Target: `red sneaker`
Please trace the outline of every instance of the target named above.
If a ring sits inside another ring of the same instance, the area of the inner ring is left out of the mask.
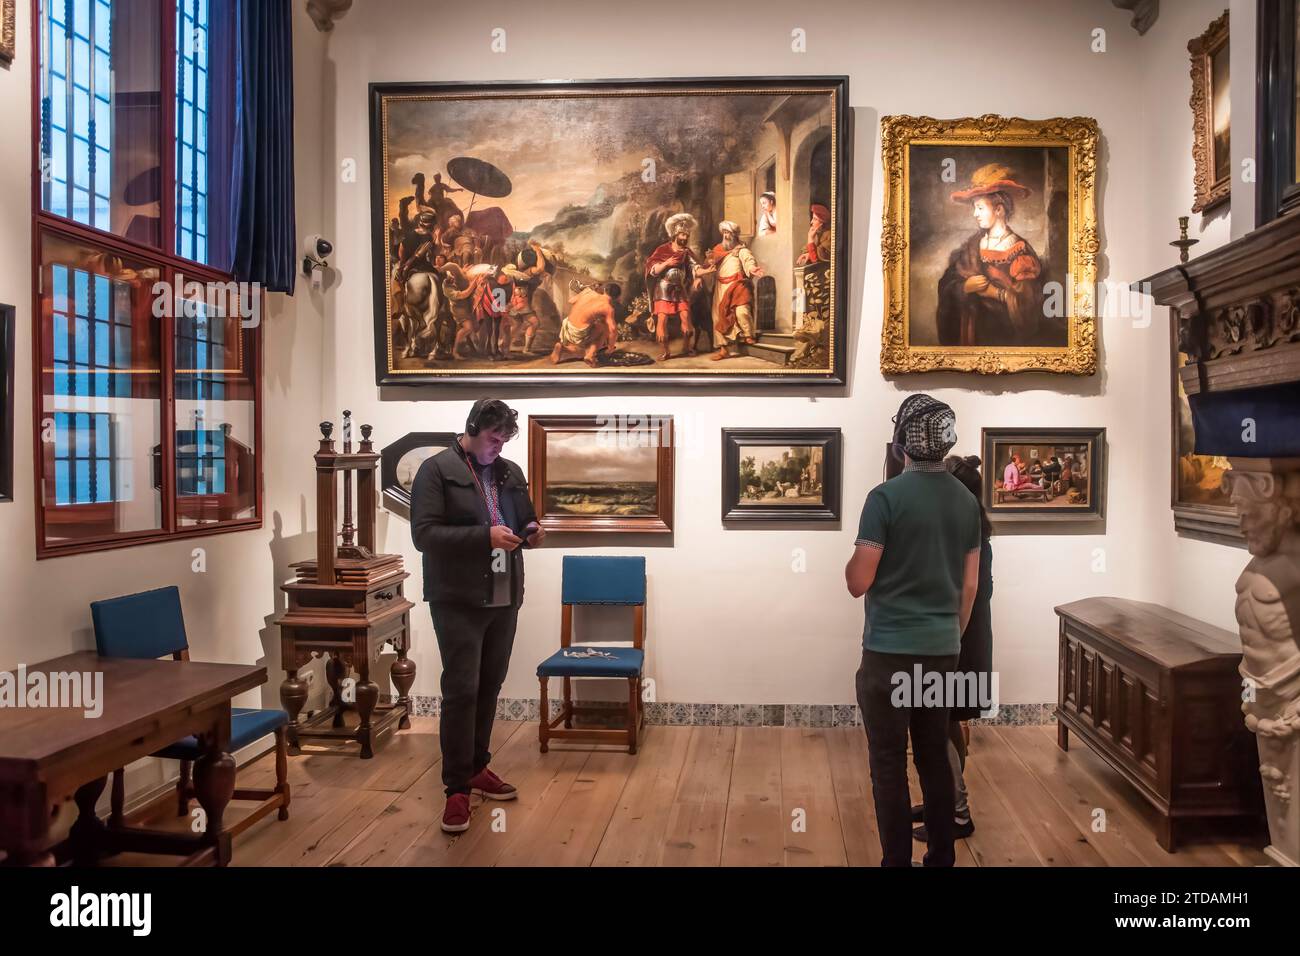
[[[517,797],[517,788],[503,781],[494,773],[486,767],[472,778],[469,783],[473,791],[488,799],[501,800],[511,800]]]
[[[445,832],[456,833],[465,831],[469,828],[470,812],[470,799],[468,794],[460,793],[454,793],[448,797],[441,823],[441,829]]]

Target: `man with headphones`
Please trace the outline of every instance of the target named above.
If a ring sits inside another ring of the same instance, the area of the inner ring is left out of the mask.
[[[982,531],[979,501],[947,468],[943,460],[956,441],[956,415],[948,405],[923,393],[906,397],[895,416],[892,455],[903,460],[901,472],[874,488],[865,500],[853,553],[845,569],[846,586],[853,598],[865,597],[862,661],[856,676],[857,697],[868,744],[872,791],[882,852],[882,866],[911,866],[912,820],[906,769],[909,738],[923,793],[923,817],[927,835],[926,866],[954,866],[955,812],[954,778],[948,761],[949,688],[955,684],[946,677],[958,667],[962,635],[970,619],[978,589]],[[922,689],[934,686],[944,691],[936,696]]]
[[[448,796],[441,829],[459,833],[469,828],[471,792],[496,800],[515,799],[518,791],[489,770],[489,744],[499,691],[507,673],[524,586],[522,547],[538,547],[545,537],[530,500],[525,477],[517,464],[500,456],[503,445],[518,433],[517,412],[498,399],[479,399],[470,411],[464,432],[449,448],[423,462],[412,486],[411,521],[413,541],[423,555],[424,595],[429,604],[443,665],[440,734],[443,782]]]

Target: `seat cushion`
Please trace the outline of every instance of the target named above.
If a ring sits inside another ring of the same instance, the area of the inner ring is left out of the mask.
[[[230,752],[234,752],[270,734],[279,727],[287,723],[288,717],[285,712],[277,709],[254,709],[232,708]],[[169,759],[195,760],[203,751],[196,737],[191,735],[157,752],[153,756]]]
[[[538,677],[635,677],[641,674],[644,661],[644,650],[626,647],[612,647],[576,646],[558,651],[539,665],[537,671]],[[566,651],[572,654],[580,654],[588,650],[599,652],[593,656],[585,657],[565,656]]]

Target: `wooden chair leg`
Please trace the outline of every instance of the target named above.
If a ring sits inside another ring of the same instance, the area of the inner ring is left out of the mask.
[[[124,821],[124,800],[125,796],[124,779],[124,768],[118,768],[113,773],[111,797],[111,807],[110,824],[114,826],[121,826]]]
[[[287,779],[288,771],[288,756],[287,727],[282,726],[275,729],[276,767],[276,782],[275,791],[282,795],[283,801],[278,810],[278,820],[283,821],[287,820],[289,816],[289,807],[291,799],[291,790]]]
[[[180,763],[180,774],[177,784],[177,816],[186,816],[188,812],[191,783],[191,762],[183,759]]]
[[[629,754],[635,755],[637,751],[637,737],[638,725],[637,716],[639,695],[637,689],[639,681],[634,677],[628,679],[629,687],[629,695],[627,713],[628,748]]]
[[[539,678],[540,684],[539,719],[539,736],[540,752],[544,754],[548,752],[549,709],[548,692],[548,678],[544,676]]]
[[[563,726],[567,729],[572,729],[573,706],[571,680],[568,676],[563,679],[563,693],[564,719]]]

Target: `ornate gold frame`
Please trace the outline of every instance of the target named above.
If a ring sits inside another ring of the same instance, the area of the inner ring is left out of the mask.
[[[881,239],[885,310],[882,335],[881,370],[887,375],[947,370],[995,374],[1036,371],[1089,376],[1097,371],[1096,309],[1096,262],[1100,247],[1095,202],[1099,129],[1094,118],[1078,117],[1031,120],[987,114],[980,117],[944,120],[929,117],[887,116],[881,118],[882,161],[885,174],[885,199]],[[908,289],[909,267],[909,158],[911,145],[999,145],[1068,147],[1070,179],[1069,212],[1070,253],[1068,274],[1073,281],[1066,348],[917,346],[909,342]]]
[[[16,13],[15,0],[0,0],[0,62],[11,63],[16,55]]]
[[[1189,102],[1193,114],[1194,203],[1190,211],[1200,214],[1230,199],[1231,181],[1230,174],[1217,181],[1214,177],[1215,162],[1212,122],[1212,60],[1214,55],[1229,42],[1229,13],[1226,9],[1201,35],[1188,42],[1187,48],[1191,59],[1190,74],[1192,82],[1192,93]]]

